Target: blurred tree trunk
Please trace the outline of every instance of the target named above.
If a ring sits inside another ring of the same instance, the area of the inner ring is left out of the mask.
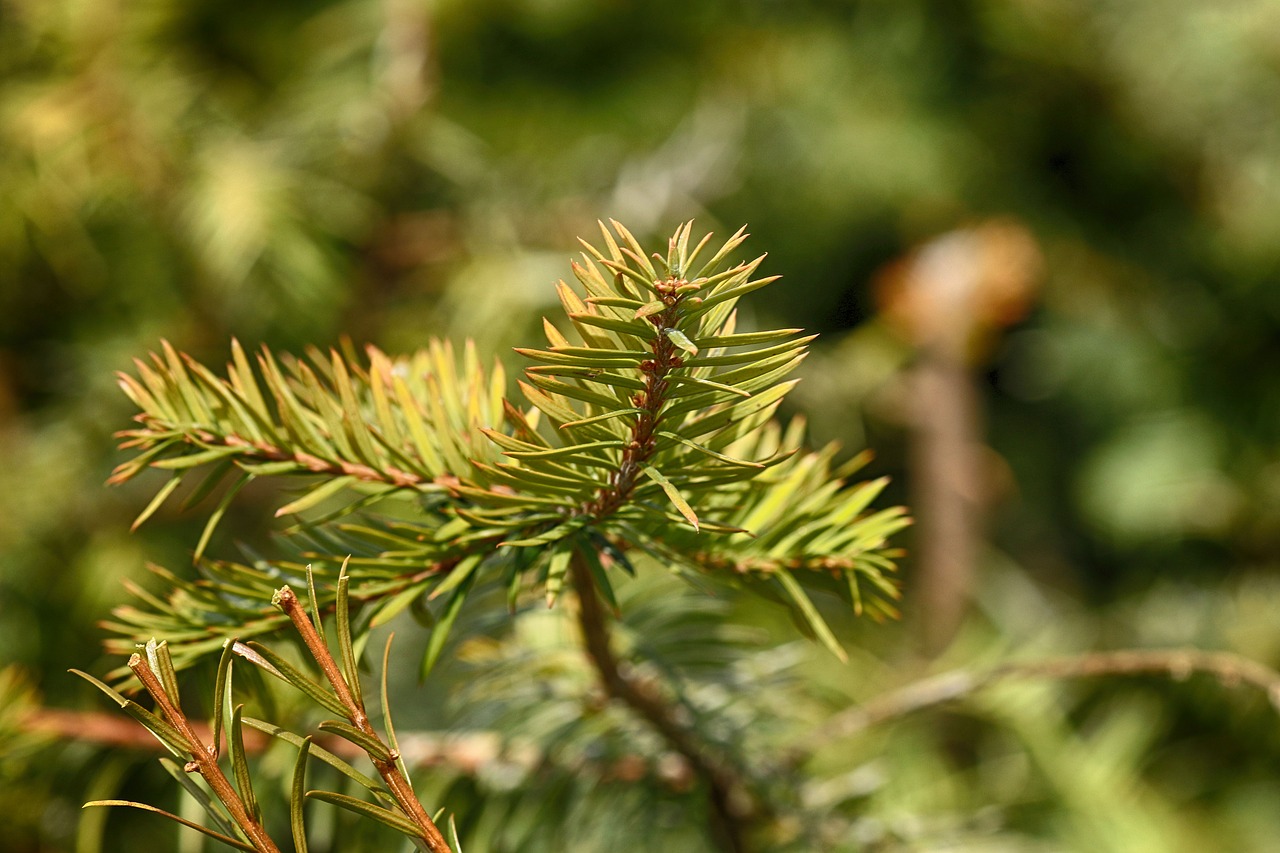
[[[876,284],[884,321],[916,348],[919,358],[909,381],[910,465],[917,541],[916,609],[919,635],[925,654],[935,656],[946,648],[961,625],[971,597],[983,535],[983,513],[991,492],[985,476],[983,422],[975,369],[986,363],[1002,330],[1022,317],[1028,309],[1042,263],[1039,248],[1030,233],[1017,222],[996,220],[944,234],[882,271]]]

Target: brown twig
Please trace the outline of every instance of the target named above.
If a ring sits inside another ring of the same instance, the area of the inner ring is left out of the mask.
[[[227,809],[233,820],[245,833],[253,847],[261,853],[280,853],[279,849],[247,807],[222,770],[216,756],[216,749],[206,746],[185,715],[174,703],[165,690],[159,679],[139,654],[133,654],[128,665],[166,717],[186,742],[191,758],[185,769],[197,772],[204,778],[219,800]]]
[[[350,476],[366,482],[383,484],[397,488],[419,489],[433,484],[433,480],[419,474],[402,470],[389,464],[376,468],[360,463],[339,459],[322,459],[310,453],[280,447],[261,440],[251,440],[235,434],[220,435],[206,430],[197,430],[184,440],[186,444],[199,449],[218,448],[240,448],[236,458],[244,464],[283,462],[294,462],[301,470],[297,473],[314,473],[331,477]],[[143,415],[139,416],[144,422],[144,428],[117,432],[116,436],[122,440],[121,448],[145,447],[155,434],[161,434],[173,429],[171,424]],[[134,478],[144,467],[131,460],[117,466],[106,483],[116,485]]]
[[[1197,673],[1212,676],[1225,686],[1248,684],[1266,692],[1272,704],[1280,708],[1280,672],[1232,652],[1212,652],[1193,649],[1144,649],[1093,653],[1003,664],[983,672],[956,670],[935,675],[878,696],[861,705],[841,712],[803,739],[793,751],[793,759],[798,761],[834,740],[859,734],[875,726],[967,697],[1002,681],[1032,678],[1062,679],[1116,675],[1161,674],[1180,680]]]
[[[531,742],[508,743],[495,731],[477,730],[472,732],[443,734],[427,731],[396,732],[400,760],[409,768],[443,767],[475,777],[498,767],[518,767],[528,772],[547,764],[551,757]],[[18,720],[20,730],[40,738],[74,741],[151,753],[164,753],[165,747],[152,735],[132,721],[108,713],[72,711],[58,708],[33,707]],[[695,779],[685,756],[666,751],[656,758],[628,752],[606,762],[583,758],[560,768],[576,774],[589,773],[595,778],[632,780],[646,776],[655,778],[676,792],[688,791]],[[366,756],[365,751],[342,737],[320,734],[313,742],[345,760]],[[245,754],[256,755],[267,751],[273,738],[251,729],[243,733]],[[212,737],[209,724],[192,722],[191,727],[202,740]]]
[[[381,738],[370,723],[362,701],[355,696],[324,641],[319,635],[296,595],[287,585],[276,594],[275,601],[290,618],[311,655],[326,677],[347,712],[349,722],[364,734],[383,744]],[[369,752],[369,757],[404,813],[419,830],[421,838],[432,853],[453,853],[451,848],[416,796],[396,763],[397,753],[383,745],[385,751],[390,757],[384,758]]]
[[[24,731],[40,737],[75,741],[149,752],[164,752],[164,747],[153,735],[132,720],[111,714],[98,712],[80,712],[54,708],[39,707],[32,709],[20,719],[18,725]],[[192,729],[203,739],[211,736],[211,728],[206,724],[193,724]],[[254,752],[262,750],[262,738],[254,738],[252,744],[247,737],[245,750]]]
[[[587,655],[594,666],[606,693],[612,698],[628,706],[653,727],[691,766],[696,776],[704,781],[708,787],[717,832],[726,850],[739,853],[749,850],[746,835],[747,826],[758,816],[760,806],[738,771],[726,757],[718,754],[675,716],[670,704],[652,684],[624,673],[611,647],[608,617],[589,569],[580,553],[575,552],[571,564],[571,576],[578,594],[578,621]]]

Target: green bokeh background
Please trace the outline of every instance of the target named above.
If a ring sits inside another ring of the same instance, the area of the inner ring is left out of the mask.
[[[606,216],[659,240],[685,218],[725,235],[745,222],[783,282],[754,303],[752,322],[801,326],[823,333],[796,398],[820,439],[874,447],[904,501],[910,436],[893,401],[910,355],[880,327],[870,285],[878,269],[925,240],[995,215],[1020,221],[1039,240],[1047,270],[1036,306],[974,374],[1004,486],[988,520],[974,617],[947,658],[954,666],[993,661],[1014,650],[1064,652],[1132,645],[1203,645],[1280,665],[1280,86],[1280,6],[1270,0],[920,0],[700,2],[601,0],[368,0],[231,4],[202,0],[0,0],[0,665],[14,665],[53,707],[100,708],[67,667],[104,671],[97,621],[125,597],[121,580],[146,582],[145,562],[183,567],[202,520],[167,511],[135,535],[127,528],[155,484],[101,485],[117,460],[111,436],[132,414],[112,375],[165,339],[205,360],[223,361],[229,337],[291,350],[350,338],[403,352],[436,335],[467,337],[513,366],[508,347],[533,340],[576,242]],[[1280,833],[1279,721],[1263,698],[1206,683],[1137,679],[1058,691],[1013,705],[987,700],[988,724],[1045,745],[1044,764],[1061,772],[1016,843],[993,827],[982,850],[1220,849],[1266,851]],[[77,850],[77,810],[101,753],[80,744],[29,752],[19,744],[0,763],[0,848],[16,852]],[[970,722],[934,718],[881,744],[900,812],[937,832],[972,823],[987,803],[1017,812],[1022,794],[998,784],[915,801],[911,779],[994,764],[950,750]],[[1173,842],[1105,822],[1097,773],[1146,786],[1136,812],[1183,823]],[[272,495],[250,493],[224,524],[223,550],[268,529]],[[883,662],[912,643],[910,624],[856,629]],[[1024,732],[1046,716],[1035,700],[1061,715],[1061,730],[1037,740]],[[142,795],[162,786],[116,759]],[[903,566],[910,612],[912,561]]]

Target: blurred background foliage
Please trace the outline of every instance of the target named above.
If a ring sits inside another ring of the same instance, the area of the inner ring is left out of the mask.
[[[858,654],[848,670],[774,636],[831,711],[941,666],[980,666],[1017,654],[1192,643],[1280,663],[1280,162],[1280,6],[1269,0],[896,0],[705,2],[594,0],[293,0],[233,5],[205,0],[0,0],[0,666],[0,848],[14,852],[96,850],[108,821],[115,838],[175,848],[171,829],[117,814],[79,817],[79,803],[127,787],[138,798],[171,796],[137,753],[110,753],[90,743],[42,742],[22,726],[23,708],[101,709],[66,667],[105,671],[96,622],[125,597],[120,581],[146,582],[145,562],[184,566],[201,520],[169,512],[133,536],[127,528],[152,486],[102,487],[115,458],[111,436],[132,414],[112,375],[165,338],[205,360],[223,361],[229,337],[284,348],[335,344],[343,334],[399,352],[433,334],[470,337],[511,364],[509,346],[531,341],[579,235],[612,216],[651,240],[687,217],[724,235],[745,221],[785,282],[752,305],[764,322],[823,332],[796,399],[819,439],[878,450],[873,472],[893,474],[898,499],[910,502],[924,412],[911,401],[916,353],[884,308],[890,265],[927,241],[996,217],[1032,238],[1040,256],[1037,295],[970,352],[962,372],[980,412],[979,527],[972,611],[938,660],[920,657],[917,567],[906,563],[907,619],[896,625],[845,625]],[[807,843],[839,850],[1270,850],[1280,835],[1280,735],[1266,699],[1211,682],[1138,679],[1002,687],[950,710],[915,717],[828,751],[806,803],[832,816]],[[249,492],[224,524],[214,551],[264,537],[272,496]],[[595,821],[571,786],[555,788],[562,818],[585,832]],[[440,670],[436,696],[485,679],[462,663]],[[552,636],[533,625],[485,629],[497,637]],[[469,658],[518,666],[519,646]],[[473,836],[505,850],[490,818]],[[640,808],[615,784],[611,809]],[[519,778],[490,784],[492,806]]]

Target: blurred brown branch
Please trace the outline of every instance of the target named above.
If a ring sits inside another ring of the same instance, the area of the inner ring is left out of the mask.
[[[531,769],[541,765],[547,756],[533,745],[506,743],[497,732],[473,731],[464,733],[398,732],[399,753],[409,767],[445,767],[472,776],[499,765]],[[28,734],[52,740],[69,740],[160,754],[164,749],[157,739],[133,720],[111,714],[41,707],[32,709],[19,720],[18,727]],[[590,769],[605,779],[635,780],[651,774],[675,790],[687,790],[693,783],[692,771],[685,757],[669,751],[655,761],[638,755],[625,755]],[[322,735],[315,738],[316,744],[345,759],[358,758],[365,754],[352,743],[339,737]],[[247,728],[243,733],[247,754],[261,754],[270,745],[271,737]],[[209,726],[192,722],[192,727],[200,737],[211,740],[212,732]]]
[[[1043,660],[1009,662],[983,672],[959,669],[932,676],[880,695],[862,704],[837,714],[797,744],[795,755],[805,756],[837,739],[857,735],[875,726],[961,699],[1001,682],[1014,679],[1061,679],[1118,675],[1158,674],[1182,681],[1194,674],[1209,675],[1228,688],[1247,684],[1266,692],[1273,705],[1280,709],[1280,672],[1233,652],[1213,652],[1182,648],[1125,650],[1048,658]]]

